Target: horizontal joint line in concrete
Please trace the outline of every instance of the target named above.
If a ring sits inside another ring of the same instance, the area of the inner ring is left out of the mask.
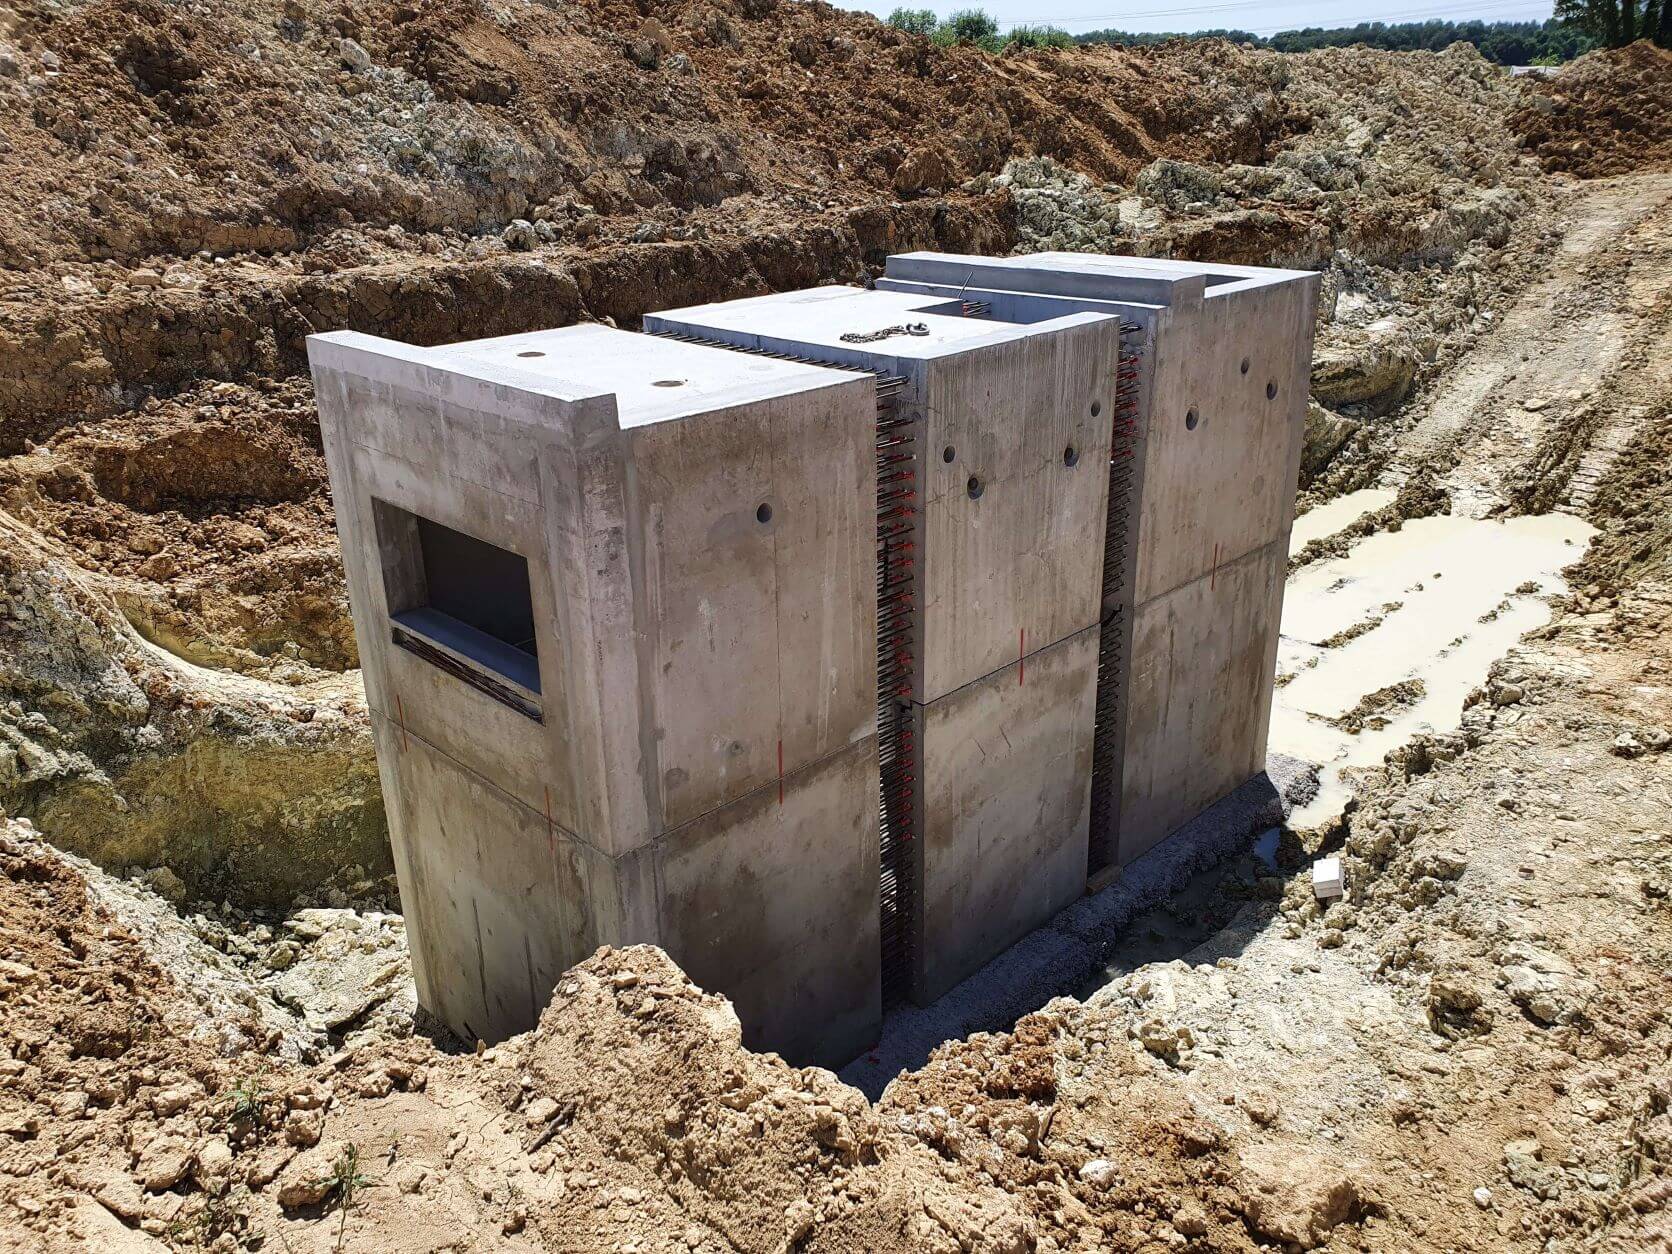
[[[1286,555],[1288,544],[1288,531],[1286,528],[1280,537],[1219,562],[1201,573],[1150,595],[1141,605],[1146,605],[1205,579],[1215,579],[1218,574],[1262,556],[1270,549],[1281,547]]]
[[[396,721],[404,742],[409,739],[423,744],[445,759],[463,773],[556,831],[562,833],[611,861],[618,859],[623,853],[664,843],[668,837],[705,819],[715,813],[759,795],[778,790],[781,796],[783,784],[811,771],[852,748],[855,741],[849,741],[838,748],[766,783],[683,820],[675,827],[665,827],[649,839],[646,844],[627,851],[611,852],[584,836],[555,821],[550,812],[537,809],[455,758],[439,745],[411,730],[405,722],[404,715]],[[369,706],[377,714],[387,720],[392,718],[388,711]],[[550,794],[547,786],[548,806]]]
[[[1100,618],[1045,645],[1021,653],[1012,661],[925,702],[908,697],[907,704],[921,708],[936,704],[960,692],[986,682],[996,676],[1022,666],[1029,660],[1060,645],[1101,627]]]

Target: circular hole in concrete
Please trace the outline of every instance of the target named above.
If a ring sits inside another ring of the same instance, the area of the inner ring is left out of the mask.
[[[683,386],[685,380],[667,379],[654,381],[653,386],[661,388],[673,388]]]
[[[773,516],[773,511],[770,504],[763,502],[757,508],[756,513],[756,517],[759,522],[763,524],[769,523]]]
[[[1273,380],[1266,385],[1266,395],[1268,400],[1275,399],[1278,393],[1278,386]]]
[[[546,355],[541,351],[530,350],[521,352],[516,355],[520,358],[540,358]]]
[[[956,453],[954,446],[948,445],[943,449],[942,454],[943,462],[950,464],[955,460]]]
[[[969,496],[972,500],[980,498],[984,491],[984,486],[978,477],[971,475],[967,482],[967,491]]]
[[[1250,369],[1250,359],[1247,357],[1243,357],[1240,363],[1240,373],[1246,375]]]
[[[1199,423],[1199,414],[1196,408],[1191,408],[1187,413],[1185,420],[1185,424],[1188,430],[1192,431],[1196,429]]]
[[[1078,464],[1079,457],[1079,453],[1076,447],[1072,445],[1065,446],[1063,454],[1063,462],[1065,466],[1071,468]]]
[[[1095,400],[1091,403],[1090,410],[1091,416],[1096,417],[1100,415],[1101,411],[1101,402]]]

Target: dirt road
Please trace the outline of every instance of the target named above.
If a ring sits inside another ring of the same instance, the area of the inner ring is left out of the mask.
[[[1440,478],[1455,514],[1476,518],[1571,500],[1583,509],[1606,466],[1592,457],[1581,481],[1563,490],[1578,468],[1572,457],[1596,444],[1613,451],[1630,439],[1651,397],[1637,397],[1631,384],[1612,385],[1613,376],[1643,370],[1645,355],[1665,360],[1665,352],[1651,352],[1657,327],[1650,314],[1672,280],[1672,260],[1664,245],[1664,222],[1672,212],[1672,175],[1650,173],[1589,182],[1563,210],[1570,225],[1543,278],[1531,285],[1430,395],[1384,475],[1381,486],[1398,489],[1414,475],[1455,462]]]

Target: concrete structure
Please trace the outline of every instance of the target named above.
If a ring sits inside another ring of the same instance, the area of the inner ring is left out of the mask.
[[[1262,769],[1265,757],[1288,540],[1303,437],[1318,280],[1309,272],[1070,253],[1001,258],[911,253],[890,258],[878,288],[922,301],[959,301],[997,321],[1033,326],[1071,312],[1101,312],[1124,320],[1140,348],[1138,373],[1122,381],[1129,413],[1115,443],[1132,470],[1125,477],[1131,499],[1122,507],[1119,479],[1111,511],[1100,702],[1091,872],[1125,865]]]
[[[1120,321],[1105,314],[1058,309],[1023,326],[967,317],[960,303],[888,292],[828,287],[648,315],[645,330],[866,369],[896,382],[896,415],[916,452],[905,571],[884,588],[908,591],[883,607],[906,627],[884,658],[885,668],[905,654],[898,681],[884,677],[905,727],[903,759],[883,764],[885,787],[895,777],[885,816],[884,868],[895,860],[905,891],[883,912],[885,938],[903,933],[884,959],[885,992],[930,1002],[1085,891],[1102,573],[1111,425],[1120,347]]]
[[[468,1038],[497,1039],[532,1025],[563,971],[602,944],[658,943],[697,981],[734,999],[749,1043],[799,1060],[839,1064],[869,1045],[879,1028],[876,478],[877,385],[871,375],[778,363],[588,325],[425,350],[350,332],[311,338],[309,349],[420,1001]]]
[[[421,1002],[466,1036],[496,1039],[532,1025],[564,969],[602,944],[659,943],[700,983],[733,998],[749,1045],[835,1066],[868,1048],[893,997],[929,1003],[1260,772],[1264,757],[1318,280],[1312,274],[1068,253],[998,259],[916,254],[892,258],[875,291],[834,286],[649,315],[644,336],[590,325],[425,350],[348,332],[309,340],[329,467]]]

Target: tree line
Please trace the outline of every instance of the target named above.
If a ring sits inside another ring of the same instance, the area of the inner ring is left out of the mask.
[[[945,46],[960,44],[978,46],[990,52],[997,52],[1008,46],[1069,48],[1076,42],[1067,32],[1052,26],[1027,24],[1014,26],[1001,35],[997,20],[981,9],[963,9],[955,11],[943,20],[930,9],[897,8],[887,17],[888,24],[908,33],[926,36],[936,43]]]
[[[1234,29],[1157,33],[1102,30],[1072,36],[1055,26],[1023,24],[1001,33],[998,20],[979,8],[959,9],[942,20],[930,9],[896,8],[887,19],[890,25],[943,45],[970,44],[996,53],[1007,47],[1067,47],[1096,43],[1143,45],[1181,38],[1220,38],[1285,52],[1355,45],[1398,51],[1439,50],[1458,40],[1473,44],[1486,60],[1505,65],[1564,63],[1598,46],[1616,47],[1644,38],[1666,47],[1672,46],[1672,0],[1556,0],[1556,17],[1543,22],[1430,21],[1394,24],[1370,22],[1347,28],[1302,28],[1265,37]]]
[[[1502,65],[1553,64],[1570,60],[1597,46],[1597,41],[1581,29],[1553,19],[1542,22],[1429,21],[1395,24],[1368,22],[1345,28],[1310,27],[1282,32],[1265,38],[1238,31],[1214,32],[1225,38],[1283,52],[1302,52],[1321,48],[1360,45],[1392,51],[1439,51],[1457,41],[1470,42],[1486,60]],[[1104,30],[1077,37],[1079,43],[1151,43],[1169,37]]]
[[[1224,31],[1224,38],[1285,52],[1310,52],[1315,48],[1343,48],[1360,43],[1369,48],[1385,48],[1390,52],[1437,52],[1460,40],[1473,44],[1483,58],[1499,65],[1554,65],[1596,48],[1598,43],[1584,31],[1553,19],[1546,22],[1425,22],[1360,22],[1354,27],[1306,27],[1277,33],[1266,39],[1248,32]],[[1079,43],[1151,43],[1158,39],[1152,35],[1129,35],[1118,30],[1095,30],[1078,38]]]

